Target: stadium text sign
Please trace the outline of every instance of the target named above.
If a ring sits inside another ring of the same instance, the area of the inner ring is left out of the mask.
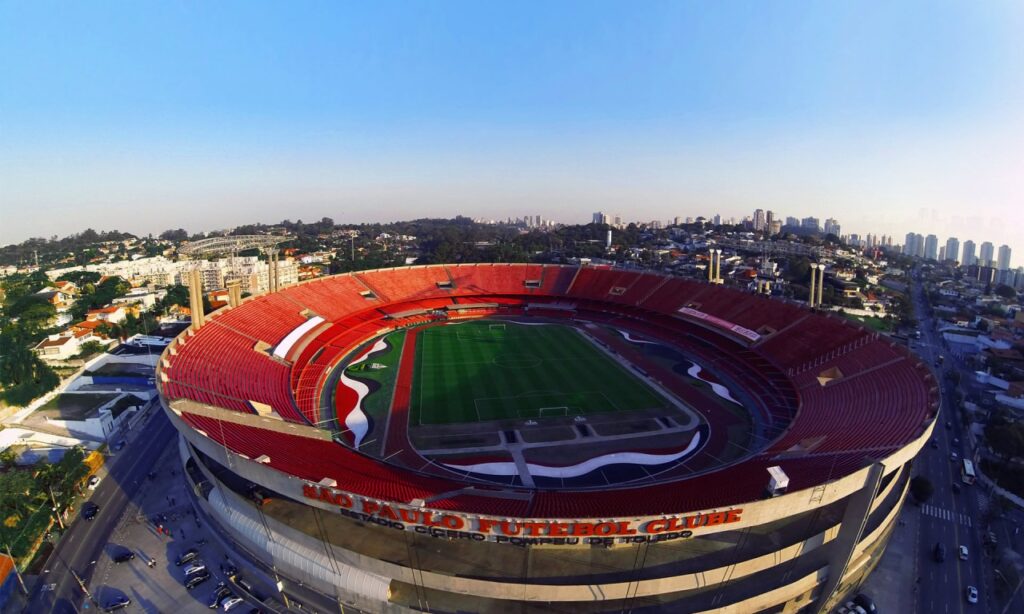
[[[408,530],[434,537],[480,541],[492,541],[522,545],[544,544],[563,545],[665,541],[690,537],[696,529],[739,522],[743,509],[660,518],[642,521],[621,520],[617,521],[603,521],[507,520],[475,517],[452,513],[445,513],[382,502],[357,496],[320,485],[305,484],[302,491],[305,498],[337,506],[342,514],[356,520],[399,530]]]

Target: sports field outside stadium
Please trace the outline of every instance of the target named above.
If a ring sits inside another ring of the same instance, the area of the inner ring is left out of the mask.
[[[494,420],[521,419],[631,411],[664,407],[667,403],[658,393],[571,327],[559,324],[529,325],[493,320],[481,320],[453,325],[430,327],[419,332],[412,389],[411,408],[413,424],[448,424]]]

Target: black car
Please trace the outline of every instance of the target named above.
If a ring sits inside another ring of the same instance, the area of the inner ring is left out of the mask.
[[[100,509],[98,505],[92,502],[87,502],[83,505],[81,515],[85,520],[90,521],[95,518],[99,510]]]
[[[220,565],[220,570],[223,575],[228,578],[234,580],[238,573],[238,569],[232,562],[228,561]]]
[[[178,558],[175,563],[176,566],[180,566],[190,562],[197,558],[199,555],[199,551],[193,548],[187,550],[181,554]]]
[[[940,543],[936,543],[935,547],[933,552],[935,561],[939,562],[943,562],[945,559],[945,547]]]
[[[873,614],[877,612],[876,606],[872,599],[867,595],[863,593],[858,593],[854,599],[854,603],[862,608],[866,611]]]
[[[958,494],[961,492],[961,487],[956,482],[952,483],[952,489],[953,493]]]
[[[129,550],[125,550],[118,553],[111,559],[117,564],[125,563],[134,559],[136,554]]]
[[[190,590],[198,586],[211,578],[209,571],[206,571],[189,576],[184,583],[185,589]]]
[[[113,612],[127,607],[131,604],[131,600],[127,596],[122,596],[110,602],[108,602],[104,609],[105,612]]]
[[[208,608],[215,609],[220,606],[220,601],[225,597],[232,594],[230,587],[229,589],[222,581],[218,586],[213,593],[212,593],[208,602]]]

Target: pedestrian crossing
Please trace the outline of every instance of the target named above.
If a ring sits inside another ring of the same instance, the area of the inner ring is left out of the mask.
[[[921,506],[922,513],[939,519],[957,523],[967,527],[973,527],[972,518],[965,514],[959,513],[943,508],[927,504]]]

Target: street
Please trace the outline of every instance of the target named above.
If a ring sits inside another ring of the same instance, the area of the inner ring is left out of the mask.
[[[29,601],[26,612],[70,613],[79,611],[79,605],[89,602],[78,580],[87,586],[100,556],[129,501],[136,496],[153,464],[171,440],[174,430],[160,408],[154,407],[139,433],[130,438],[128,445],[107,460],[107,474],[93,493],[91,500],[101,508],[93,521],[86,521],[77,514],[69,520],[68,529],[60,539]]]
[[[957,369],[954,358],[948,355],[936,366],[942,351],[942,344],[931,317],[926,313],[926,299],[920,283],[914,283],[913,300],[921,334],[916,351],[930,365],[935,367],[939,385],[943,387],[942,405],[933,437],[935,444],[925,447],[916,463],[916,474],[928,478],[934,486],[934,494],[917,509],[920,514],[918,545],[918,582],[916,587],[918,610],[921,614],[976,612],[988,612],[994,604],[991,588],[991,571],[982,547],[982,509],[988,499],[977,485],[968,485],[962,481],[962,458],[971,456],[959,414],[945,376],[948,371]],[[978,604],[968,604],[966,593],[968,585],[976,587],[979,594]],[[945,561],[936,561],[935,550],[938,543],[945,547]],[[960,546],[968,547],[967,560],[962,560],[958,551]],[[953,451],[958,456],[955,462],[951,457]]]

